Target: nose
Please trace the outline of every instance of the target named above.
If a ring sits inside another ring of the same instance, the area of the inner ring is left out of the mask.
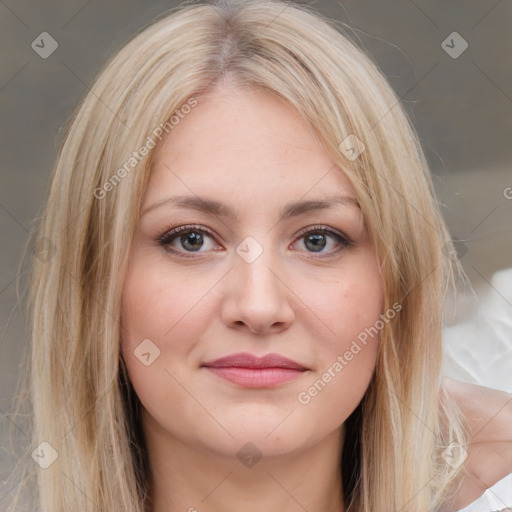
[[[264,251],[255,261],[247,262],[236,254],[234,258],[234,267],[227,277],[227,288],[228,292],[222,307],[222,319],[225,325],[235,329],[261,335],[278,333],[290,327],[294,320],[295,315],[290,303],[293,293],[287,285],[280,269],[269,256],[268,251]]]

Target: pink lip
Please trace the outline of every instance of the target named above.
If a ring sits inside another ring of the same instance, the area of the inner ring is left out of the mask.
[[[238,353],[212,361],[205,362],[202,366],[207,368],[218,376],[237,384],[247,387],[271,387],[292,380],[296,378],[309,369],[294,361],[278,354],[268,354],[264,357],[260,358],[248,353]]]

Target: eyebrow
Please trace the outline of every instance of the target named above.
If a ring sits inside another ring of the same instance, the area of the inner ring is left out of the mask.
[[[174,197],[164,198],[157,201],[143,210],[141,216],[161,206],[166,205],[192,209],[233,220],[239,219],[239,213],[224,203],[215,200],[197,196],[176,196]],[[309,212],[323,210],[330,208],[337,205],[354,206],[360,208],[359,204],[355,198],[350,196],[335,196],[324,199],[319,199],[303,201],[297,201],[289,203],[283,207],[280,213],[280,220],[285,220]]]

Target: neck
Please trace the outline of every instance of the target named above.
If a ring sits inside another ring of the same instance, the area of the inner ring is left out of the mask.
[[[242,449],[240,453],[248,456],[239,458],[215,452],[200,446],[192,446],[172,436],[147,416],[143,414],[146,441],[149,455],[151,476],[149,512],[214,512],[230,510],[243,510],[247,512],[258,512],[265,510],[324,512],[345,512],[340,470],[341,451],[344,431],[343,427],[335,431],[315,445],[285,455],[252,457],[249,449]]]

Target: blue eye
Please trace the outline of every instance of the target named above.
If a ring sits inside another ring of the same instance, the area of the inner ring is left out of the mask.
[[[209,250],[216,250],[213,241],[214,236],[212,232],[206,228],[192,225],[180,226],[169,231],[157,238],[158,244],[165,247],[168,251],[183,257],[193,257],[193,253],[203,253]],[[314,226],[301,231],[294,244],[303,239],[303,244],[307,252],[330,255],[333,252],[337,252],[343,248],[349,247],[353,245],[352,241],[347,237],[336,232],[324,226]],[[331,244],[331,249],[323,250]]]
[[[177,253],[190,252],[205,252],[203,251],[198,251],[203,248],[205,239],[213,238],[213,234],[208,230],[194,226],[187,225],[178,227],[166,233],[157,239],[159,245],[164,246],[171,252]],[[177,241],[180,247],[173,245]]]
[[[325,254],[329,253],[336,252],[341,248],[351,247],[353,244],[349,238],[323,226],[314,226],[311,228],[306,228],[306,230],[301,231],[297,240],[303,240],[303,245],[310,250],[309,252]],[[334,245],[334,249],[323,251],[329,244],[329,240],[331,240],[331,245]]]

